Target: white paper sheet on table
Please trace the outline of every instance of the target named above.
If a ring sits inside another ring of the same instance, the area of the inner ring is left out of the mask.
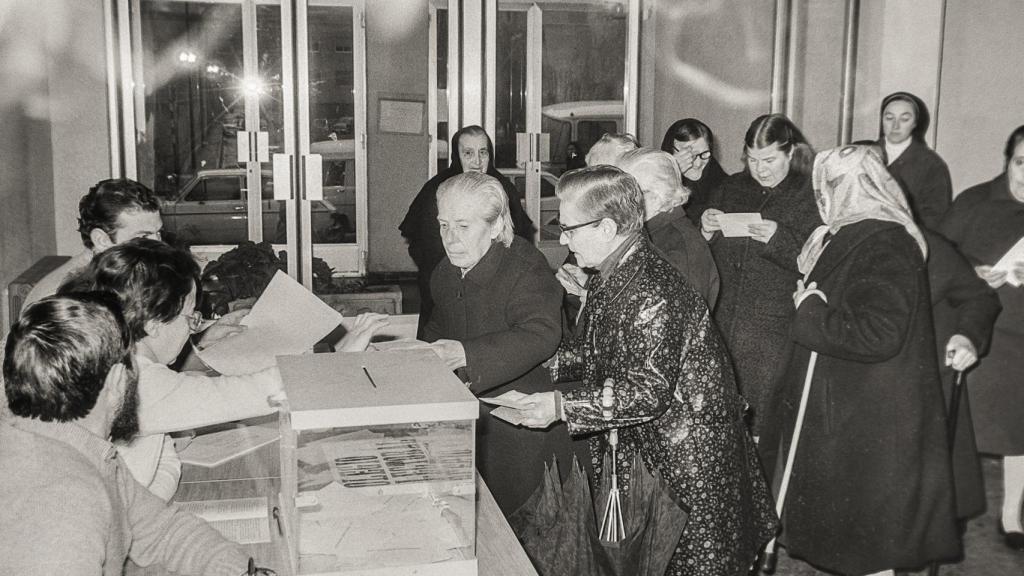
[[[277,355],[298,354],[311,350],[316,343],[336,328],[341,321],[341,315],[286,274],[278,271],[250,312],[240,323],[246,327],[245,331],[219,341],[199,352],[200,358],[212,368],[223,374],[247,374],[273,366]]]
[[[203,467],[214,467],[258,449],[277,440],[280,436],[277,426],[243,426],[201,435],[192,440],[186,448],[178,454],[182,464],[190,464]]]
[[[1014,266],[1019,263],[1024,263],[1024,236],[993,266],[993,271],[1004,271],[1007,273],[1006,282],[1014,287],[1018,287],[1024,284],[1024,278],[1014,273]]]
[[[763,222],[760,213],[724,213],[718,215],[718,222],[720,225],[723,236],[728,237],[747,237],[752,236],[747,227],[751,224],[759,224]]]

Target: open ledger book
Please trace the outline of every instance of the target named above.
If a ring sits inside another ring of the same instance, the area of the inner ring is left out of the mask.
[[[175,503],[179,509],[189,512],[203,519],[226,538],[240,544],[270,543],[271,539],[267,497],[232,499],[209,501],[192,501]]]

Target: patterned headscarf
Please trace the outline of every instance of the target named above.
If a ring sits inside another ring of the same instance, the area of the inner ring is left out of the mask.
[[[854,146],[850,145],[823,151],[815,159],[812,178],[814,191],[822,221],[826,224],[817,229],[806,242],[798,259],[799,270],[806,275],[811,271],[824,248],[823,243],[826,233],[836,234],[842,227],[869,219],[888,221],[901,224],[919,245],[923,256],[927,258],[927,243],[914,221],[904,192],[885,167],[877,151],[869,146]]]

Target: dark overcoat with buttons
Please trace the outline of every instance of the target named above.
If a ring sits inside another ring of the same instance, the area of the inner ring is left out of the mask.
[[[457,373],[477,396],[497,396],[513,389],[526,394],[553,391],[552,379],[542,364],[555,353],[561,338],[561,316],[562,288],[551,271],[543,254],[528,242],[517,236],[508,248],[497,242],[465,276],[446,257],[435,269],[430,283],[435,302],[434,312],[425,328],[425,340],[452,339],[461,342],[465,350],[467,365]],[[541,481],[546,463],[555,455],[567,470],[571,460],[572,446],[565,425],[557,425],[545,430],[522,428],[490,416],[491,406],[481,404],[480,418],[477,423],[477,467],[504,513],[511,514],[527,499]]]
[[[960,548],[954,517],[953,487],[946,433],[945,408],[940,386],[926,267],[919,246],[899,223],[866,220],[842,227],[824,249],[807,281],[816,283],[828,302],[812,295],[799,304],[792,326],[792,347],[778,411],[770,412],[771,421],[787,428],[782,446],[788,445],[812,351],[818,352],[804,421],[784,509],[782,541],[790,555],[837,574],[860,575],[895,568],[917,568],[931,561],[955,558]],[[778,438],[768,433],[761,440],[779,446]]]
[[[580,381],[583,386],[562,393],[565,419],[573,436],[598,433],[591,437],[592,461],[599,475],[606,446],[606,431],[617,427],[619,440],[617,464],[620,488],[628,493],[634,456],[638,454],[648,470],[659,473],[690,515],[666,574],[693,576],[745,576],[759,548],[772,536],[777,522],[767,486],[742,417],[743,402],[737,392],[725,348],[702,298],[642,236],[607,278],[593,277],[576,338],[561,345],[551,370],[558,381]],[[614,380],[615,407],[606,418],[600,397],[607,378]]]
[[[729,176],[713,195],[707,206],[727,213],[760,212],[762,219],[777,221],[778,229],[767,244],[748,237],[727,238],[717,231],[710,244],[720,278],[720,292],[715,317],[731,355],[740,391],[752,409],[751,427],[755,436],[760,434],[762,413],[770,396],[786,346],[793,309],[791,296],[800,277],[796,261],[805,241],[821,221],[808,178],[791,171],[774,189],[765,189],[746,171]]]

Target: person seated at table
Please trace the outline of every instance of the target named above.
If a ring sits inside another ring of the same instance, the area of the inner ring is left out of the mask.
[[[616,159],[626,152],[639,148],[639,143],[633,135],[629,134],[619,134],[605,133],[597,142],[592,145],[585,158],[587,166],[604,165],[613,165]]]
[[[159,564],[176,573],[233,576],[244,572],[248,556],[204,522],[157,499],[132,478],[110,440],[130,440],[137,428],[137,374],[132,352],[133,340],[115,297],[90,293],[48,297],[28,306],[10,330],[3,368],[9,414],[0,423],[0,506],[5,514],[0,526],[3,573],[22,576],[66,574],[121,575],[127,558],[142,566]]]
[[[436,195],[440,184],[461,173],[473,172],[486,174],[498,180],[505,192],[510,211],[514,233],[531,242],[537,229],[523,208],[523,196],[513,183],[498,171],[493,164],[494,152],[493,143],[484,129],[476,124],[462,128],[454,134],[451,145],[452,159],[449,168],[441,172],[424,184],[410,206],[399,228],[402,235],[408,242],[408,252],[419,270],[417,275],[420,298],[419,332],[422,337],[423,329],[430,317],[434,304],[430,287],[430,281],[434,268],[444,259],[445,253],[438,228]]]
[[[467,173],[450,178],[437,190],[438,220],[446,256],[433,273],[430,286],[437,305],[424,331],[424,340],[432,342],[435,350],[477,396],[497,396],[514,389],[528,393],[553,390],[550,378],[542,363],[553,355],[561,339],[560,312],[561,290],[542,253],[528,242],[514,235],[506,196],[498,180],[479,173]],[[484,410],[477,425],[477,466],[505,515],[514,512],[530,495],[543,477],[544,465],[555,454],[566,467],[571,460],[571,444],[564,426],[548,431],[527,430],[493,418]]]
[[[180,463],[169,433],[269,414],[276,410],[269,399],[281,394],[282,382],[276,366],[246,375],[209,376],[199,372],[175,372],[168,365],[176,359],[192,334],[200,329],[203,320],[196,310],[200,284],[199,267],[189,253],[156,240],[134,239],[111,248],[94,258],[87,268],[62,287],[60,291],[93,290],[112,292],[123,306],[126,322],[136,343],[134,356],[138,366],[140,395],[139,416],[140,437],[126,445],[119,445],[119,451],[137,480],[160,498],[167,500],[175,493],[180,476]],[[372,335],[384,324],[383,315],[364,315],[357,320],[355,328],[341,341],[340,349],[345,351],[364,350]]]
[[[686,118],[675,122],[667,129],[660,149],[673,155],[682,174],[682,184],[692,192],[686,207],[687,216],[696,226],[700,226],[700,218],[712,193],[728,175],[721,167],[714,155],[715,142],[713,134],[708,126],[699,120],[692,118]]]
[[[688,201],[691,192],[681,184],[680,171],[675,159],[668,153],[650,148],[638,148],[623,155],[613,164],[635,178],[643,194],[645,218],[644,228],[651,242],[705,300],[710,310],[714,310],[719,290],[719,276],[717,268],[707,243],[699,231],[687,217],[687,212],[683,207]]]
[[[78,228],[84,248],[81,252],[39,280],[25,297],[24,305],[56,293],[59,286],[69,277],[85,268],[94,256],[117,244],[136,238],[143,237],[157,240],[161,239],[163,225],[159,211],[160,206],[158,197],[145,185],[130,179],[106,179],[95,184],[79,202]]]

